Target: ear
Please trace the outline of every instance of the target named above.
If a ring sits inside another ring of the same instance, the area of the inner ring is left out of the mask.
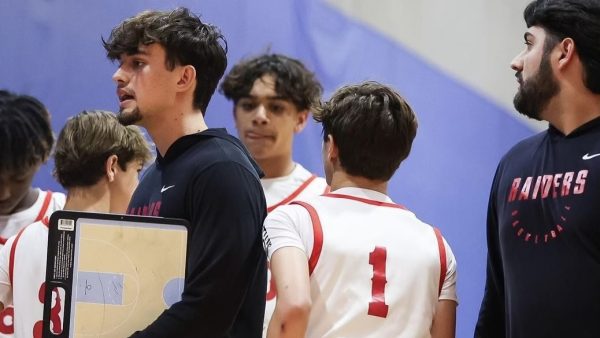
[[[177,83],[177,87],[179,92],[184,92],[190,90],[194,86],[196,78],[196,71],[194,66],[190,65],[181,66],[179,73],[179,78]]]
[[[116,167],[118,164],[118,159],[117,155],[112,155],[107,158],[107,159],[105,163],[105,172],[108,182],[113,182],[117,173],[117,169]]]
[[[308,110],[304,110],[302,111],[298,111],[296,115],[296,124],[294,128],[294,133],[298,133],[302,131],[306,126],[308,121],[309,111]]]
[[[559,42],[556,47],[559,53],[558,66],[559,69],[563,69],[575,58],[576,52],[575,43],[572,38],[566,38]]]
[[[332,135],[330,133],[327,137],[326,145],[327,149],[327,158],[333,163],[337,163],[339,156],[339,151],[334,139]]]

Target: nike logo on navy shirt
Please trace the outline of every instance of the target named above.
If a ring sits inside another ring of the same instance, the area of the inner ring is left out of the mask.
[[[581,159],[586,160],[592,159],[599,156],[600,156],[600,153],[592,154],[594,155],[589,155],[589,153],[587,153],[581,157],[583,158]]]
[[[161,189],[161,193],[162,193],[167,190],[174,187],[176,185],[172,185],[165,187],[164,185]]]

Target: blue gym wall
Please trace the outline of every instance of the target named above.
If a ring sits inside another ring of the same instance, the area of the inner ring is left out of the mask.
[[[53,128],[57,134],[68,117],[84,109],[119,109],[111,76],[117,67],[106,60],[100,37],[107,37],[112,27],[125,18],[145,9],[167,9],[182,5],[190,8],[205,20],[220,26],[228,41],[230,66],[241,58],[269,50],[300,58],[317,73],[324,86],[326,98],[341,85],[366,80],[375,80],[392,85],[408,100],[418,114],[419,128],[411,155],[392,180],[390,191],[392,198],[412,210],[423,220],[440,228],[453,249],[459,264],[459,298],[457,337],[471,337],[483,290],[485,274],[485,215],[489,188],[498,159],[516,141],[532,134],[532,130],[512,115],[509,108],[500,105],[430,63],[400,43],[344,14],[322,0],[274,0],[252,1],[218,0],[197,1],[117,0],[89,1],[61,0],[2,0],[0,4],[0,87],[36,96],[47,105],[52,115]],[[316,173],[322,173],[320,151],[320,129],[313,123],[296,139],[294,158]],[[224,126],[235,135],[231,105],[217,92],[206,113],[208,125],[212,127]],[[52,163],[48,163],[36,176],[34,185],[58,191],[62,190],[51,176]]]

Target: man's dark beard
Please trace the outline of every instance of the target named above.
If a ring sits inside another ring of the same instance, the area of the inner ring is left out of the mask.
[[[537,120],[541,120],[540,114],[542,110],[546,108],[551,98],[555,96],[559,91],[559,86],[552,72],[549,60],[549,53],[545,52],[541,59],[539,68],[537,73],[531,78],[522,82],[521,86],[514,98],[513,103],[517,111],[526,116]],[[520,72],[515,75],[519,78],[522,76]]]
[[[142,116],[140,112],[138,107],[137,109],[137,106],[134,110],[128,113],[124,113],[121,111],[117,116],[119,122],[124,126],[133,125],[142,120]]]

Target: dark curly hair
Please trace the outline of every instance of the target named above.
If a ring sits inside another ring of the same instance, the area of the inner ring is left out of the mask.
[[[45,162],[50,154],[54,141],[49,114],[45,106],[36,98],[26,95],[20,95],[4,90],[0,90],[0,143],[2,147],[0,153],[0,173],[12,173],[21,172],[39,163]]]
[[[317,80],[314,74],[307,69],[301,61],[279,54],[264,54],[259,56],[244,60],[235,65],[225,77],[220,87],[220,91],[228,100],[233,100],[234,104],[241,98],[248,96],[256,79],[260,78],[264,75],[272,75],[275,79],[275,90],[277,94],[283,98],[291,101],[296,107],[300,111],[309,109],[320,100],[322,93],[322,86]]]
[[[407,102],[391,88],[376,82],[369,81],[354,85],[345,86],[334,93],[330,100],[313,109],[314,119],[322,124],[324,141],[328,142],[328,135],[331,135],[339,151],[339,159],[342,167],[348,174],[363,177],[374,180],[386,181],[390,179],[401,163],[409,155],[418,127],[416,116]]]
[[[197,81],[194,96],[194,108],[200,109],[204,115],[209,102],[227,66],[227,42],[217,27],[203,22],[186,8],[178,8],[170,12],[154,11],[145,11],[122,22],[111,31],[108,40],[102,40],[108,58],[113,61],[119,59],[123,54],[132,55],[138,53],[140,45],[160,44],[166,50],[166,63],[167,69],[172,69],[177,65],[191,65],[195,67]]]

